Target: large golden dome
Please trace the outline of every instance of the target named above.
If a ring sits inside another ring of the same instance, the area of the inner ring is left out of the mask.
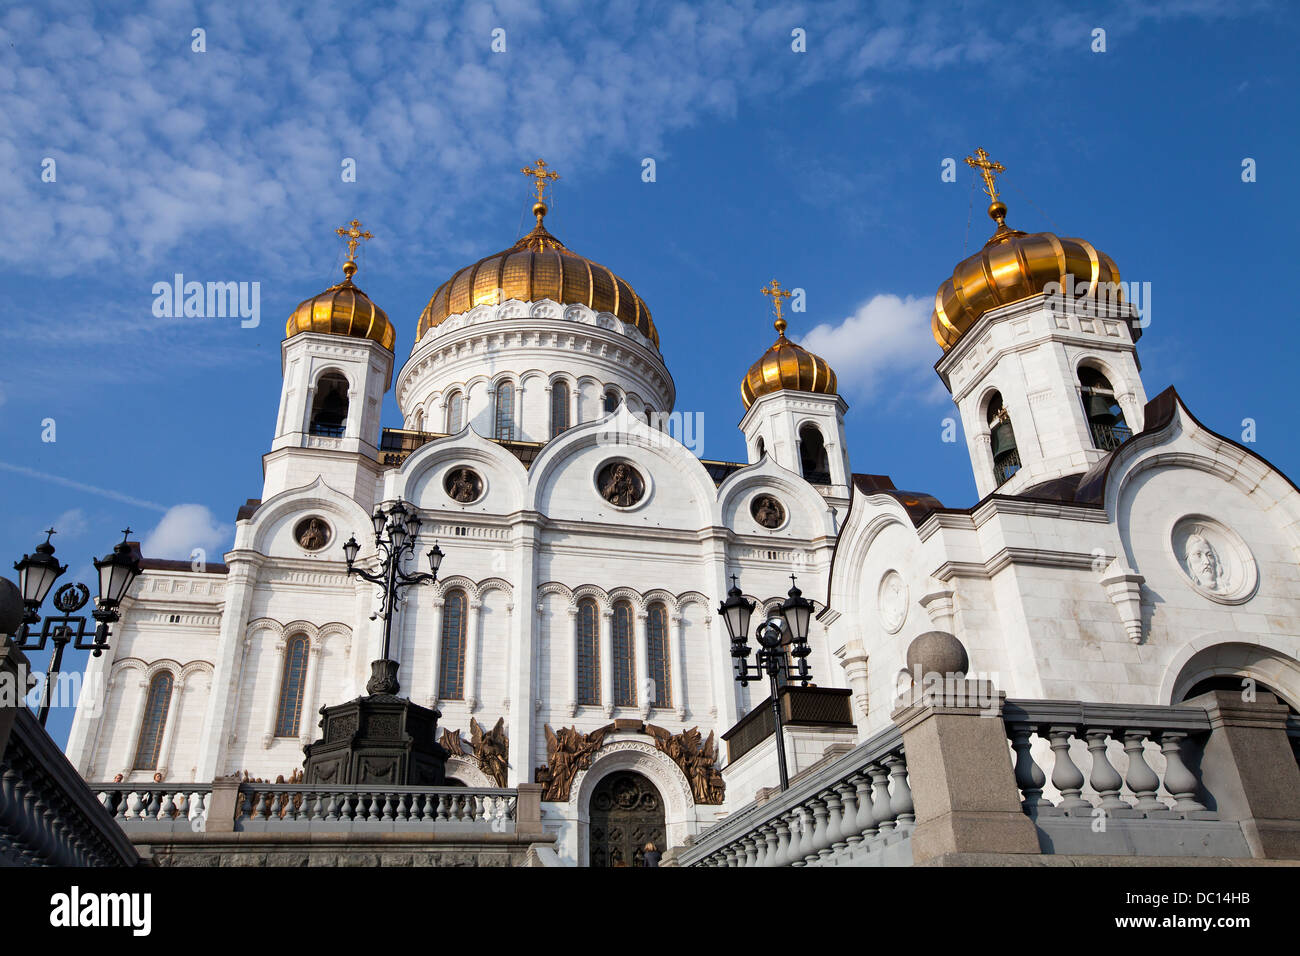
[[[461,269],[439,287],[419,318],[416,340],[450,316],[462,313],[480,304],[498,302],[513,299],[524,301],[551,300],[561,304],[582,304],[598,312],[611,313],[627,324],[633,325],[658,348],[659,337],[648,307],[627,282],[602,265],[573,252],[544,228],[541,222],[547,208],[540,202],[533,208],[538,220],[536,227],[509,248]]]
[[[744,406],[747,410],[759,397],[783,389],[824,394],[836,394],[836,375],[825,360],[785,337],[786,321],[778,317],[774,324],[779,338],[750,368],[741,386],[741,395]]]
[[[946,353],[987,311],[1043,293],[1050,284],[1055,284],[1074,298],[1095,297],[1099,289],[1117,290],[1121,275],[1113,260],[1083,239],[1059,237],[1049,232],[1029,234],[1009,228],[1005,223],[1006,207],[999,199],[994,175],[1006,171],[981,148],[965,161],[982,176],[991,203],[987,211],[998,227],[981,251],[957,264],[951,277],[939,287],[932,316],[932,334]],[[1072,277],[1072,288],[1066,279]]]
[[[357,267],[353,260],[344,263],[345,280],[299,304],[288,319],[286,326],[286,338],[305,332],[327,333],[373,340],[391,351],[395,343],[395,330],[384,311],[372,302],[365,293],[353,284],[352,279]]]

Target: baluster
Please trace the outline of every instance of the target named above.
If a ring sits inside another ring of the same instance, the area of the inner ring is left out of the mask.
[[[411,810],[418,814],[418,794],[406,794],[397,794],[396,817],[397,821],[402,822],[408,822],[412,816]],[[408,804],[410,808],[408,811]]]
[[[733,846],[728,846],[723,850],[726,861],[726,866],[729,868],[733,868],[738,867],[737,858],[737,849]]]
[[[1189,736],[1183,731],[1163,731],[1160,736],[1160,745],[1166,761],[1166,768],[1164,780],[1165,787],[1175,800],[1174,811],[1185,813],[1205,811],[1205,807],[1194,798],[1199,784],[1197,779],[1181,758],[1181,742]]]
[[[881,764],[873,763],[867,766],[866,771],[870,774],[873,783],[872,796],[873,822],[882,836],[886,836],[897,827],[891,809],[888,781],[889,777],[888,771]]]
[[[173,796],[173,811],[171,815],[172,819],[188,819],[189,796],[183,791],[178,791]]]
[[[436,809],[435,795],[430,792],[426,791],[423,797],[423,802],[421,814],[421,822],[432,824],[434,820]]]
[[[318,821],[322,819],[326,813],[325,806],[325,794],[321,791],[317,790],[314,794],[314,798],[311,810],[308,816],[308,820],[313,821]]]
[[[1015,723],[1008,726],[1008,730],[1016,756],[1014,771],[1016,784],[1022,795],[1022,809],[1031,816],[1054,808],[1051,802],[1042,796],[1047,777],[1032,757],[1030,738],[1033,728],[1027,723]]]
[[[851,848],[862,842],[863,838],[859,824],[859,813],[856,787],[849,781],[843,781],[835,786],[842,805],[841,830],[845,843]]]
[[[1118,796],[1123,782],[1119,774],[1111,764],[1106,753],[1107,741],[1114,733],[1114,729],[1104,728],[1091,728],[1086,731],[1087,746],[1092,758],[1092,763],[1089,781],[1094,790],[1100,795],[1100,806],[1108,815],[1113,811],[1127,811],[1132,809],[1128,803]]]
[[[133,820],[140,817],[144,804],[138,791],[132,791],[127,798],[128,808],[125,817],[129,820]]]
[[[392,793],[385,793],[383,801],[381,820],[384,822],[392,822],[395,820],[394,803],[396,795]]]
[[[122,790],[118,790],[113,792],[115,819],[121,824],[127,819],[128,801],[126,793]]]
[[[769,822],[762,830],[764,838],[764,852],[760,865],[766,868],[774,866],[778,849],[778,836],[775,823]]]
[[[740,854],[739,861],[741,867],[747,868],[755,866],[757,853],[755,842],[751,837],[747,836],[740,840]]]
[[[155,820],[160,821],[164,821],[169,819],[174,808],[171,791],[164,791],[155,795],[157,804]]]
[[[447,810],[448,812],[448,795],[445,793],[439,793],[437,796],[438,803],[437,808],[436,823],[446,822],[448,819]]]
[[[853,774],[849,782],[855,787],[858,810],[857,828],[859,828],[863,841],[869,840],[879,833],[874,820],[872,801],[872,782],[869,774],[861,772]]]
[[[112,815],[113,811],[110,793],[107,791],[98,791],[96,794],[96,798],[107,811]]]
[[[828,814],[827,837],[829,845],[825,852],[820,854],[824,858],[837,854],[847,846],[842,825],[844,805],[838,790],[833,787],[821,794],[821,799],[825,802]]]
[[[783,867],[789,865],[791,836],[789,814],[784,814],[775,821],[775,828],[777,840],[777,847],[770,865],[776,867]]]
[[[327,802],[324,820],[331,822],[337,822],[340,818],[340,811],[338,795],[336,791],[330,790],[327,795]]]
[[[1156,774],[1146,762],[1144,751],[1144,742],[1150,734],[1149,730],[1130,728],[1124,732],[1125,751],[1128,757],[1126,780],[1127,785],[1137,798],[1136,809],[1143,812],[1163,811],[1168,808],[1156,795],[1160,781]]]
[[[805,863],[810,863],[821,857],[829,854],[830,841],[829,836],[829,815],[827,805],[821,795],[810,799],[808,802],[812,810],[814,819],[812,847],[811,852],[806,855]]]
[[[805,866],[808,858],[815,856],[813,841],[815,826],[811,807],[806,805],[796,808],[799,824],[799,841],[792,854],[792,866],[799,867]]]
[[[890,809],[898,828],[909,826],[915,822],[914,806],[907,776],[907,767],[904,757],[894,753],[883,760],[893,783],[893,792],[890,803]]]
[[[1070,726],[1054,726],[1049,727],[1049,736],[1055,757],[1052,776],[1052,783],[1063,796],[1058,808],[1067,814],[1091,816],[1092,804],[1080,796],[1085,779],[1082,773],[1074,763],[1069,754],[1070,740],[1078,728]]]

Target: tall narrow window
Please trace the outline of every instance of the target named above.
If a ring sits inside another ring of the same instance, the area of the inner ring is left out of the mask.
[[[297,635],[289,640],[285,649],[284,664],[277,712],[276,737],[298,737],[308,659],[309,642],[305,635]]]
[[[637,701],[634,650],[634,643],[631,605],[625,602],[619,602],[614,608],[612,625],[613,687],[614,704],[620,706],[635,706]]]
[[[552,386],[551,399],[551,437],[553,438],[569,428],[569,409],[570,393],[567,383],[557,380]]]
[[[440,659],[439,697],[448,700],[464,699],[464,676],[466,645],[465,636],[465,622],[466,600],[464,592],[454,589],[446,594],[443,612]]]
[[[143,715],[133,767],[137,770],[149,770],[157,768],[173,687],[173,678],[169,672],[160,671],[152,680],[148,689],[145,710]]]
[[[514,386],[509,382],[501,382],[496,388],[495,427],[495,439],[509,441],[514,439]]]
[[[327,437],[342,437],[345,433],[349,406],[347,378],[337,372],[327,372],[317,382],[314,392],[310,426],[310,434]]]
[[[451,394],[447,400],[446,409],[446,433],[451,434],[457,434],[464,426],[464,396],[459,390]]]
[[[652,604],[649,609],[647,625],[647,640],[648,646],[647,665],[654,695],[650,703],[655,707],[672,707],[670,659],[670,640],[666,608],[661,604]]]
[[[594,599],[585,599],[579,603],[576,621],[576,668],[578,704],[600,704],[600,679],[599,638],[597,608]]]
[[[802,476],[811,483],[820,484],[829,484],[831,480],[828,460],[823,437],[819,429],[810,424],[805,424],[799,431]]]
[[[619,404],[619,398],[617,393],[613,388],[606,391],[604,398],[604,411],[608,413],[616,411]]]

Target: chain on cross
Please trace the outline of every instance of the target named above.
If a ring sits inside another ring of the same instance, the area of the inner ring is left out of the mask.
[[[982,148],[977,148],[974,157],[966,157],[965,162],[973,168],[978,170],[985,184],[985,191],[993,202],[998,202],[998,193],[996,187],[995,174],[1005,172],[1005,167],[1000,163],[990,159],[987,152]]]
[[[347,239],[348,251],[348,262],[355,262],[355,253],[360,241],[374,239],[373,235],[368,231],[362,231],[362,226],[358,219],[354,219],[345,227],[335,229],[338,235]]]
[[[559,179],[560,175],[552,169],[548,169],[546,162],[539,157],[535,167],[525,167],[521,169],[521,173],[534,178],[534,187],[536,191],[536,200],[540,203],[544,201],[544,191],[548,182],[553,182]]]

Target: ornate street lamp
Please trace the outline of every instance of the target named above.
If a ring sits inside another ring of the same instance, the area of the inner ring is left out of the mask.
[[[401,590],[414,585],[436,581],[444,554],[436,544],[426,555],[431,573],[405,571],[402,566],[405,560],[413,554],[422,522],[415,510],[407,507],[399,498],[387,511],[380,505],[371,517],[379,559],[377,574],[354,565],[361,548],[353,535],[343,545],[348,572],[381,587],[381,606],[379,614],[385,619],[381,659],[372,662],[372,675],[366,686],[367,693],[396,695],[400,687],[397,678],[398,662],[390,659],[392,621]]]
[[[96,622],[92,639],[88,643],[87,617],[77,614],[89,600],[89,589],[82,583],[66,583],[55,592],[53,602],[61,616],[45,618],[39,633],[32,633],[32,627],[42,621],[39,610],[54,583],[68,568],[57,561],[51,541],[54,529],[47,530],[47,541],[37,546],[34,553],[13,564],[18,573],[19,587],[25,609],[24,622],[15,636],[17,646],[23,650],[43,651],[49,641],[54,648],[38,711],[38,720],[43,727],[46,723],[54,687],[60,671],[65,647],[72,640],[77,650],[90,650],[98,658],[109,646],[110,625],[120,620],[119,606],[142,567],[127,539],[131,530],[127,528],[122,541],[105,558],[93,560],[99,579],[99,591],[91,616]]]
[[[759,625],[755,634],[760,646],[753,663],[749,661],[751,649],[748,643],[748,630],[755,604],[744,597],[733,577],[727,600],[721,603],[718,612],[723,618],[729,634],[735,679],[743,686],[768,675],[781,789],[788,789],[788,777],[779,694],[780,686],[793,678],[806,687],[812,676],[806,661],[811,649],[806,641],[814,604],[804,598],[792,573],[792,586],[781,608],[781,618],[773,617]]]

